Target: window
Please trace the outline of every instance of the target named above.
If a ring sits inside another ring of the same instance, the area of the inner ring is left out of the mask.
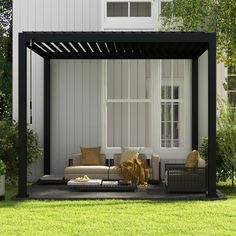
[[[150,63],[144,60],[108,60],[106,71],[107,71],[106,80],[106,148],[114,148],[123,146],[138,147],[151,147],[151,108],[150,79],[149,75],[150,67]]]
[[[151,17],[151,2],[146,1],[142,2],[134,2],[129,1],[125,2],[107,2],[107,17]]]
[[[179,87],[177,86],[162,86],[161,91],[161,100],[162,98],[161,106],[161,146],[164,147],[179,147],[179,102],[174,102],[176,101],[174,100],[179,98]]]
[[[107,17],[128,17],[128,3],[126,2],[107,2]]]
[[[183,113],[183,108],[184,102],[183,97],[184,69],[184,65],[183,61],[179,60],[178,61],[174,60],[162,60],[161,84],[161,130],[161,148],[176,148],[181,147],[182,140],[180,134],[182,131],[183,116],[180,114]]]
[[[131,2],[130,5],[130,16],[133,17],[151,17],[151,3],[149,2]]]
[[[228,99],[229,101],[232,106],[232,107],[236,108],[236,67],[232,67],[232,66],[228,68],[228,74],[227,87]]]

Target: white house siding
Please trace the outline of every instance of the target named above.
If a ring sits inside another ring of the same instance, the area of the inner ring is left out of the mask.
[[[97,146],[101,145],[101,130],[100,132],[101,123],[101,61],[93,60],[65,60],[52,60],[51,71],[51,98],[51,170],[53,174],[61,174],[64,172],[64,168],[68,165],[68,160],[72,153],[80,152],[80,146]]]
[[[199,113],[198,117],[199,123],[199,133],[198,131],[199,139],[199,145],[201,145],[202,139],[202,137],[207,136],[208,136],[208,52],[205,52],[199,59],[198,75],[199,77],[199,90],[198,94],[199,98],[198,103]],[[221,97],[221,98],[225,99],[227,98],[227,94],[223,87],[223,84],[227,75],[227,71],[223,64],[224,63],[221,63],[217,64],[217,96]]]
[[[198,71],[199,86],[198,93],[198,112],[199,110],[198,117],[198,122],[199,127],[198,130],[199,140],[199,144],[201,144],[202,137],[208,135],[208,52],[206,52],[199,58]]]
[[[101,29],[101,7],[100,0],[13,0],[13,119],[18,120],[18,33],[24,31],[97,31]],[[73,147],[70,142],[73,136],[70,132],[78,133],[78,126],[74,128],[73,119],[80,116],[77,109],[73,110],[71,106],[66,107],[62,107],[62,110],[55,110],[55,112],[60,112],[63,116],[66,109],[70,114],[75,113],[75,118],[70,118],[73,116],[68,116],[68,120],[64,122],[60,119],[60,132],[66,131],[68,135],[64,132],[59,143],[54,136],[55,130],[53,130],[55,126],[54,121],[52,123],[52,147],[51,153],[52,157],[52,171],[56,173],[65,165],[66,161],[62,162],[63,158],[68,159],[65,153],[70,152]],[[29,126],[35,130],[39,136],[40,144],[43,148],[43,60],[38,56],[33,53],[32,58],[32,66],[33,70],[32,74],[33,108],[33,124]],[[90,68],[93,66],[98,67],[99,62],[90,62],[66,61],[56,62],[52,61],[52,76],[56,70],[53,66],[67,69],[68,73],[66,80],[60,80],[61,84],[67,84],[67,89],[73,89],[70,79],[74,80],[75,77],[81,77],[81,71],[77,69],[82,66],[84,78],[90,73],[95,72]],[[43,158],[41,157],[29,170],[33,173],[28,178],[33,181],[43,174]],[[82,113],[84,121],[83,125],[80,124],[83,129],[83,133],[85,134],[89,125],[87,122],[90,114],[91,123],[96,117],[91,110],[89,113]],[[85,136],[84,141],[75,145],[88,145],[97,143],[96,135],[90,134]],[[89,91],[93,92],[96,87],[92,87],[87,83],[94,82],[89,80],[84,81],[83,88],[84,94],[89,94]],[[68,102],[72,100],[74,95],[79,97],[81,93],[72,93],[64,90],[62,97],[67,99]],[[60,98],[60,90],[56,90],[52,85],[51,94],[52,98],[56,97]],[[52,84],[56,83],[62,77],[64,70],[59,78],[52,77]],[[57,159],[60,164],[55,170],[53,164]],[[76,136],[77,140],[74,142],[81,142],[80,136]],[[84,106],[87,105],[88,99],[84,99]],[[76,68],[74,72],[69,69],[74,67]],[[52,111],[52,117],[56,116]],[[63,151],[57,151],[64,147]],[[75,80],[75,83],[79,83],[80,81]],[[66,106],[65,101],[61,102]],[[95,127],[90,127],[94,130]],[[53,109],[54,104],[51,105]],[[56,88],[59,89],[58,85]],[[79,89],[77,84],[78,91]]]

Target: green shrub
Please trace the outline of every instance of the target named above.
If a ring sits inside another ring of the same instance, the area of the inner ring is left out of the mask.
[[[5,163],[6,167],[6,173],[7,177],[11,182],[15,182],[17,178],[18,174],[18,149],[19,145],[18,140],[18,123],[7,120],[1,120],[0,123],[0,159]],[[28,166],[34,162],[41,154],[42,156],[42,149],[39,148],[38,143],[38,137],[36,133],[36,132],[31,129],[27,128],[27,164]]]
[[[236,167],[236,110],[232,108],[229,104],[222,100],[219,100],[218,103],[219,111],[219,115],[217,119],[217,127],[216,148],[216,152],[217,174],[217,181],[224,181],[229,178],[231,178],[233,183]],[[204,159],[208,159],[208,137],[203,137],[202,145],[200,148],[200,152]]]
[[[5,163],[1,160],[0,161],[0,176],[3,175],[5,175],[6,171],[6,167]]]

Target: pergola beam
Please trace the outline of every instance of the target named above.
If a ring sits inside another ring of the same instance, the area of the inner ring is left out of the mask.
[[[207,196],[210,197],[216,197],[216,38],[215,34],[209,34],[208,60],[208,192]]]
[[[128,42],[133,43],[131,42],[159,43],[163,42],[164,43],[184,43],[189,42],[198,43],[203,42],[208,43],[208,35],[200,32],[189,33],[179,32],[178,33],[174,32],[114,32],[22,32],[26,34],[26,39],[28,40],[33,39],[34,42],[87,42],[95,42],[93,41],[100,42],[121,42],[125,43]]]
[[[50,60],[48,59],[44,59],[44,174],[50,174]]]
[[[192,90],[191,89],[192,96],[192,150],[198,150],[198,59],[193,59],[192,62],[192,86],[191,84]]]
[[[19,168],[18,189],[18,193],[17,197],[20,198],[24,198],[28,196],[27,191],[27,51],[25,35],[23,34],[19,34],[19,61],[18,59],[19,65],[18,90],[18,98],[19,96],[18,105],[18,111],[19,117],[18,115],[19,131]]]

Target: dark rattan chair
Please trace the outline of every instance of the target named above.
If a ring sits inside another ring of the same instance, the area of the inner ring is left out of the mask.
[[[183,164],[166,164],[165,167],[165,182],[166,190],[169,192],[206,192],[207,187],[206,172],[207,168],[205,167],[188,168]]]

